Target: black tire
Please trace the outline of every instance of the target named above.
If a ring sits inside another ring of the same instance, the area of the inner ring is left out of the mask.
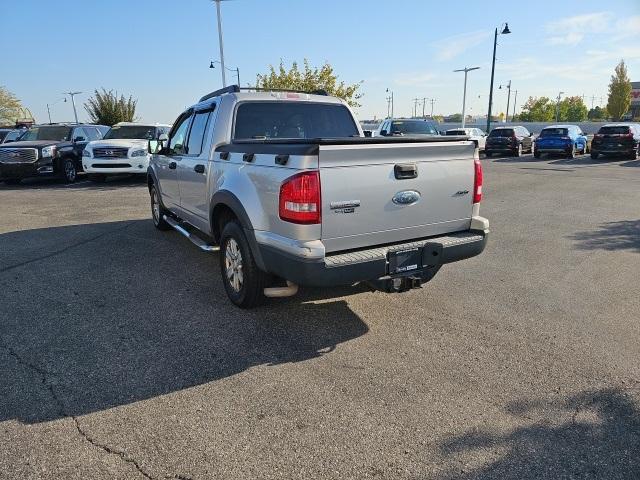
[[[638,148],[633,150],[630,154],[629,158],[632,160],[637,160],[639,157],[640,146],[639,144]]]
[[[492,152],[490,151],[486,151],[485,149],[485,153],[484,151],[486,157],[489,158],[492,156]]]
[[[599,155],[597,152],[591,151],[591,159],[596,160],[598,159]]]
[[[88,174],[88,179],[93,182],[96,183],[104,183],[106,180],[107,176],[104,174]]]
[[[78,172],[74,160],[71,158],[66,158],[61,161],[62,173],[63,177],[67,183],[74,183],[77,179]]]
[[[536,159],[540,159],[541,158],[541,154],[537,149],[535,150],[534,150],[533,154]]]
[[[5,179],[3,180],[5,184],[10,185],[17,185],[21,183],[22,179],[20,178],[11,178],[9,179]]]
[[[522,155],[522,144],[520,143],[514,151],[513,154],[513,156],[517,157],[521,157]]]
[[[164,216],[167,212],[162,205],[161,201],[156,189],[155,185],[150,186],[150,202],[152,215],[152,219],[155,227],[159,230],[164,231],[168,230],[172,227],[164,220]]]
[[[239,223],[235,219],[225,223],[220,239],[220,249],[219,258],[221,275],[225,290],[230,300],[237,306],[241,308],[251,308],[264,303],[264,288],[268,286],[270,276],[258,268],[256,264],[243,230]]]
[[[573,144],[570,152],[568,152],[567,157],[570,159],[575,159],[576,155],[576,149],[575,144]]]

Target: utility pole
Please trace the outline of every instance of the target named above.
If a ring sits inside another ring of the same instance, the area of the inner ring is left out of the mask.
[[[417,117],[417,107],[418,103],[420,100],[419,98],[415,98],[413,99],[414,105],[413,116],[414,118]]]
[[[507,106],[505,114],[505,122],[508,121],[509,106],[510,102],[511,86],[511,80],[509,80],[508,85],[507,83],[508,95]]]
[[[431,100],[430,98],[431,108],[431,118],[433,119],[434,104],[436,100],[433,97]]]
[[[425,112],[426,100],[427,100],[426,97],[423,97],[422,102],[422,114],[423,120],[427,118],[425,116]]]
[[[464,72],[464,82],[463,95],[462,118],[462,122],[461,127],[464,128],[465,126],[465,119],[466,96],[467,78],[468,72],[479,69],[481,67],[473,67],[469,68],[465,67],[466,68],[455,70],[453,71],[456,72]]]
[[[226,71],[224,61],[224,56],[223,39],[221,17],[220,4],[221,0],[214,0],[216,4],[219,41],[220,59],[221,67],[222,81],[223,87],[226,87],[226,78],[225,73]]]
[[[557,98],[556,111],[556,116],[555,121],[558,122],[559,120],[559,105],[561,97],[561,95],[565,93],[565,92],[560,91],[558,94]]]
[[[594,107],[594,102],[596,98],[595,94],[594,96],[593,94],[591,97],[591,108],[593,111]]]
[[[391,100],[391,96],[387,96],[386,98],[387,104],[387,114],[386,118],[389,118],[390,116],[390,110]]]
[[[390,93],[391,115],[390,116],[390,118],[392,118],[394,117],[394,96],[393,91],[389,90],[389,88],[387,88],[385,92]]]
[[[512,122],[514,121],[516,109],[517,99],[518,90],[514,90],[514,102],[512,118]],[[508,111],[507,114],[508,116]]]
[[[72,101],[75,119],[75,123],[78,124],[78,118],[76,109],[75,98],[74,100],[75,95],[81,94],[83,92],[77,91],[75,92],[63,92],[63,94],[70,95]]]

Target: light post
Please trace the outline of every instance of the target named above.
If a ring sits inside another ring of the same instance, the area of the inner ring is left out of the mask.
[[[50,113],[50,106],[53,106],[61,101],[66,102],[66,97],[64,97],[51,104],[46,104],[49,121],[49,124],[52,124],[51,114]]]
[[[514,90],[514,102],[512,118],[512,122],[514,122],[516,109],[517,99],[518,90]]]
[[[464,67],[466,68],[455,70],[453,71],[456,72],[464,72],[464,82],[463,95],[462,118],[462,123],[461,127],[464,128],[465,126],[465,114],[466,100],[466,96],[467,76],[468,72],[479,69],[481,67],[469,67],[471,68]]]
[[[77,91],[75,92],[63,92],[63,94],[70,95],[71,97],[74,113],[75,119],[75,123],[78,124],[78,118],[76,109],[75,98],[74,100],[75,95],[81,94],[83,92]]]
[[[559,120],[559,105],[561,97],[565,92],[561,91],[558,93],[556,107],[556,112],[555,121],[558,122]]]
[[[389,88],[387,88],[385,92],[390,93],[390,97],[391,113],[390,118],[393,118],[394,116],[394,95],[393,91],[389,90]]]
[[[434,104],[436,100],[437,99],[432,98],[430,99],[431,107],[431,114],[430,116],[432,120],[433,118]]]
[[[493,87],[494,81],[494,77],[496,54],[497,41],[498,31],[497,27],[495,30],[494,37],[493,56],[492,61],[491,80],[490,87],[489,100],[487,120],[487,126],[486,130],[488,134],[490,131],[492,108]],[[510,34],[511,32],[508,27],[506,22],[500,34]]]
[[[509,107],[510,103],[511,84],[511,80],[509,80],[508,85],[507,83],[506,87],[508,90],[508,95],[507,106],[505,114],[505,123],[508,122]],[[502,89],[503,86],[501,85],[500,84],[499,89]]]
[[[222,81],[223,87],[226,87],[226,82],[224,58],[223,38],[221,18],[220,3],[223,0],[213,0],[216,4],[217,20],[219,39],[220,62],[221,66]]]
[[[212,60],[210,63],[209,68],[211,69],[215,69],[215,67],[214,63],[218,63],[221,64],[221,68],[233,72],[235,72],[237,76],[237,83],[239,87],[240,85],[240,80],[239,69],[237,66],[235,69],[231,68],[228,68],[223,65],[221,61],[216,60]]]

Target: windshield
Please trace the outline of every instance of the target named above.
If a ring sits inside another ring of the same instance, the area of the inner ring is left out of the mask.
[[[448,130],[447,132],[446,130],[446,135],[453,136],[464,136],[469,134],[464,130]]]
[[[301,139],[346,137],[359,136],[359,132],[352,116],[348,109],[340,104],[305,103],[280,101],[276,102],[249,102],[241,103],[237,108],[234,139],[261,139],[284,138]]]
[[[45,140],[58,141],[69,141],[71,134],[71,127],[65,126],[44,126],[42,127],[37,127],[29,129],[21,139],[21,141]]]
[[[490,133],[489,137],[510,137],[514,135],[514,130],[512,129],[495,129]]]
[[[546,128],[541,131],[540,136],[540,137],[557,136],[567,136],[568,134],[568,129],[566,128]]]
[[[398,133],[406,135],[438,135],[438,132],[434,125],[428,122],[422,121],[393,121],[391,124],[391,134],[398,134]]]
[[[599,129],[598,133],[601,134],[612,134],[623,135],[631,133],[628,126],[604,126]]]
[[[103,138],[106,139],[138,139],[151,140],[156,138],[156,127],[152,126],[145,126],[137,125],[135,126],[113,126],[106,134]]]

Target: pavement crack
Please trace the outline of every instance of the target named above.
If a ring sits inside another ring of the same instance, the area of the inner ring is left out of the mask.
[[[38,262],[66,252],[79,246],[89,243],[106,236],[119,232],[128,228],[133,224],[128,221],[126,225],[116,228],[110,230],[66,246],[58,250],[42,255],[38,257],[21,262],[1,268],[0,269],[0,274],[29,264]]]
[[[52,374],[45,369],[25,359],[12,348],[0,339],[0,346],[21,365],[26,367],[39,375],[42,384],[49,393],[57,408],[58,415],[62,418],[69,418],[73,421],[75,428],[82,438],[96,448],[101,450],[111,455],[119,456],[124,461],[133,465],[140,474],[145,478],[151,480],[158,480],[146,471],[136,459],[126,454],[126,452],[115,449],[107,445],[97,441],[85,430],[76,416],[72,415],[67,412],[61,399],[57,394],[54,387],[49,378]],[[180,478],[178,475],[174,478]]]

